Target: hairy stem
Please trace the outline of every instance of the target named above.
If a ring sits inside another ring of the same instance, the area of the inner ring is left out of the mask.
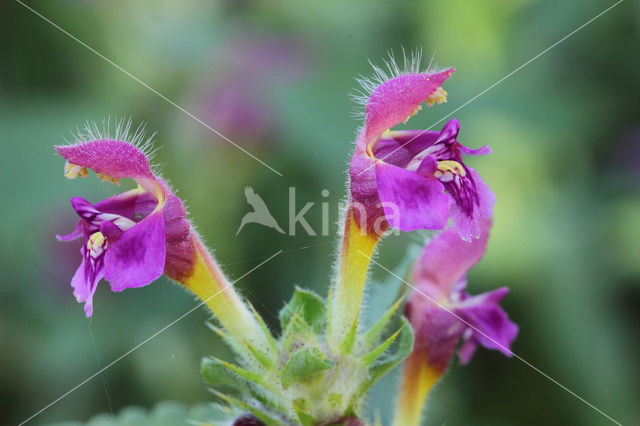
[[[380,238],[379,234],[367,232],[364,227],[360,227],[355,218],[353,208],[350,207],[345,216],[345,222],[336,279],[332,292],[331,309],[331,317],[329,321],[328,340],[332,349],[336,350],[353,325],[359,318],[361,310],[364,288],[371,256]]]
[[[196,251],[196,259],[193,271],[190,276],[182,280],[181,283],[203,301],[211,310],[238,347],[243,348],[245,341],[266,353],[270,350],[269,342],[254,315],[247,305],[233,288],[233,283],[230,283],[206,248],[195,235],[193,239]]]

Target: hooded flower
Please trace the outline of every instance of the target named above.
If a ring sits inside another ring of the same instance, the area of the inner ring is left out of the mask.
[[[365,125],[357,137],[356,148],[350,164],[351,195],[354,202],[363,207],[355,212],[359,223],[365,223],[369,231],[374,230],[376,222],[382,221],[382,226],[377,226],[383,231],[389,226],[405,231],[424,229],[438,230],[444,228],[451,216],[460,236],[467,241],[480,235],[480,220],[491,217],[495,197],[477,173],[462,162],[462,154],[481,155],[490,153],[490,149],[485,146],[477,150],[466,148],[456,140],[460,127],[458,121],[454,119],[447,122],[441,131],[389,131],[391,127],[406,121],[420,110],[423,102],[430,106],[436,103],[446,102],[446,93],[441,86],[456,70],[450,69],[439,72],[400,72],[394,65],[390,65],[392,79],[376,67],[377,81],[373,83],[366,80],[363,84],[370,94],[365,102]]]
[[[508,356],[512,356],[510,346],[518,334],[518,326],[510,320],[498,303],[508,294],[508,288],[504,287],[485,293],[473,296],[467,293],[465,276],[468,270],[480,260],[485,253],[491,220],[483,220],[480,224],[481,236],[469,243],[461,240],[454,229],[450,228],[440,234],[426,246],[414,269],[414,281],[416,289],[407,305],[406,314],[413,326],[416,333],[414,352],[422,354],[431,368],[440,373],[444,372],[460,340],[464,341],[459,351],[460,360],[464,364],[468,363],[479,344],[489,349],[498,350]]]
[[[90,168],[103,180],[119,184],[119,179],[131,178],[138,184],[137,188],[114,196],[93,204],[80,197],[73,198],[70,203],[80,219],[74,231],[66,236],[57,236],[62,242],[83,238],[81,250],[82,261],[71,282],[77,301],[85,304],[85,314],[90,317],[93,311],[93,298],[98,282],[103,278],[109,282],[113,291],[145,286],[164,274],[177,281],[191,273],[195,260],[195,250],[191,235],[191,228],[181,201],[171,190],[167,184],[152,171],[148,157],[143,150],[134,144],[120,140],[99,137],[90,141],[55,148],[60,155],[67,160],[64,173],[67,178],[86,177]]]

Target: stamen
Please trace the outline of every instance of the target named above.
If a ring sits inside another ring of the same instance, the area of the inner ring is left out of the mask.
[[[437,103],[437,104],[446,103],[447,101],[447,97],[448,93],[443,89],[440,87],[434,91],[428,98],[426,103],[427,103],[428,108],[429,107]]]
[[[120,186],[120,182],[118,178],[114,178],[101,173],[97,173],[97,177],[104,182],[112,183],[116,185]]]
[[[404,124],[406,124],[409,120],[409,119],[417,114],[422,108],[421,104],[420,106],[419,104],[410,115],[405,119]]]
[[[66,178],[70,179],[74,179],[78,177],[86,178],[88,176],[88,172],[87,168],[76,165],[71,163],[67,161],[64,167],[64,174]]]
[[[462,177],[466,177],[466,171],[462,165],[459,162],[451,160],[443,160],[438,162],[438,168],[433,176],[444,182],[452,181],[455,175]]]
[[[106,239],[101,232],[94,232],[89,238],[87,242],[87,248],[90,252],[93,257],[97,256],[102,252],[106,245]]]

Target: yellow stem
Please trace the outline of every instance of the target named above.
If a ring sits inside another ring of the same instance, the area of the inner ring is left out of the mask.
[[[361,228],[354,217],[354,211],[350,207],[345,216],[345,223],[338,268],[337,279],[332,293],[331,310],[331,317],[329,321],[328,337],[330,345],[335,351],[360,315],[364,288],[371,256],[380,238],[379,234],[367,232],[365,228]]]
[[[442,375],[440,371],[427,364],[426,359],[426,354],[421,350],[414,350],[404,363],[403,374],[398,397],[394,421],[393,425],[398,426],[419,426],[421,423],[421,417],[425,401],[429,392]]]
[[[234,289],[233,284],[229,282],[206,248],[195,235],[193,239],[196,251],[196,260],[192,273],[179,282],[186,287],[207,304],[224,328],[239,347],[244,347],[244,341],[267,353],[270,347],[267,338],[255,317],[249,308]]]

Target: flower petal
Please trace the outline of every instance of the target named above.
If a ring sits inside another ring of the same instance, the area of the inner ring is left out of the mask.
[[[460,130],[460,125],[458,119],[451,119],[445,124],[440,132],[436,142],[441,143],[447,144],[451,143],[455,141]]]
[[[509,319],[505,311],[499,306],[499,302],[508,294],[509,290],[507,287],[502,287],[493,291],[475,296],[469,296],[455,308],[455,312],[463,318],[474,327],[471,335],[468,339],[473,340],[488,349],[498,350],[510,357],[513,355],[510,348],[511,344],[515,339],[518,333],[519,329],[517,325]],[[470,348],[467,348],[460,358],[463,363],[469,361],[473,352]]]
[[[470,242],[463,241],[452,226],[437,236],[427,244],[414,270],[414,281],[419,288],[435,297],[438,296],[448,298],[456,284],[462,280],[469,269],[482,258],[486,250],[491,220],[484,220],[481,224],[481,237]]]
[[[491,218],[493,214],[493,210],[496,200],[495,195],[474,169],[468,167],[468,172],[473,180],[477,192],[478,204],[474,206],[473,213],[471,217],[461,209],[453,198],[451,202],[451,215],[459,236],[466,241],[470,241],[481,236],[482,230],[482,224],[483,220]]]
[[[409,118],[419,105],[427,100],[429,96],[439,88],[456,70],[452,68],[435,74],[422,73],[418,74],[404,74],[383,82],[370,95],[366,108],[366,141],[368,144],[385,131]]]
[[[396,141],[398,145],[408,150],[411,154],[411,156],[415,156],[434,144],[438,139],[440,135],[440,131],[422,130],[398,130],[394,131],[391,131],[385,134]],[[378,158],[382,158],[380,155]]]
[[[154,196],[141,189],[135,189],[105,199],[96,203],[95,207],[102,212],[120,215],[130,219],[138,223],[142,218],[146,217],[156,208],[158,201]]]
[[[476,351],[479,344],[477,340],[472,338],[467,338],[461,346],[458,352],[459,359],[461,364],[464,365],[469,363]],[[470,332],[472,330],[466,330]]]
[[[74,296],[79,303],[84,303],[84,309],[86,317],[91,317],[93,312],[93,296],[96,290],[98,282],[100,281],[103,276],[103,271],[100,266],[95,272],[95,276],[91,279],[91,269],[88,263],[86,249],[84,246],[81,251],[83,256],[83,260],[72,278],[71,284]]]
[[[391,226],[406,232],[419,229],[441,229],[445,227],[448,219],[449,199],[444,193],[443,185],[435,179],[398,167],[380,162],[375,165],[379,197],[383,205],[386,218]]]
[[[442,372],[446,370],[462,335],[466,330],[466,326],[452,313],[438,306],[432,301],[424,299],[418,299],[418,304],[412,299],[407,305],[407,314],[415,331],[415,342],[414,351],[423,352],[426,357],[425,362],[438,371]],[[419,306],[412,306],[414,304]]]
[[[80,221],[79,221],[76,226],[74,230],[70,233],[65,235],[56,235],[56,238],[60,241],[72,241],[84,235],[82,222]]]
[[[56,146],[55,148],[60,155],[72,164],[91,169],[98,173],[114,178],[148,178],[153,179],[153,175],[149,161],[144,152],[134,145],[127,142],[114,140],[96,140],[94,141],[65,146]]]
[[[405,168],[412,158],[411,152],[405,147],[398,143],[398,141],[392,138],[382,137],[376,144],[374,155],[376,158],[393,165],[400,167]]]
[[[461,144],[457,144],[460,151],[467,155],[477,156],[482,155],[488,155],[492,153],[492,149],[489,146],[485,145],[478,149],[473,149],[466,147]]]
[[[110,243],[106,255],[105,262],[104,277],[110,284],[113,291],[121,291],[125,289],[145,286],[162,275],[166,256],[166,248],[164,218],[161,210],[153,213],[137,224],[123,233],[116,241]]]

